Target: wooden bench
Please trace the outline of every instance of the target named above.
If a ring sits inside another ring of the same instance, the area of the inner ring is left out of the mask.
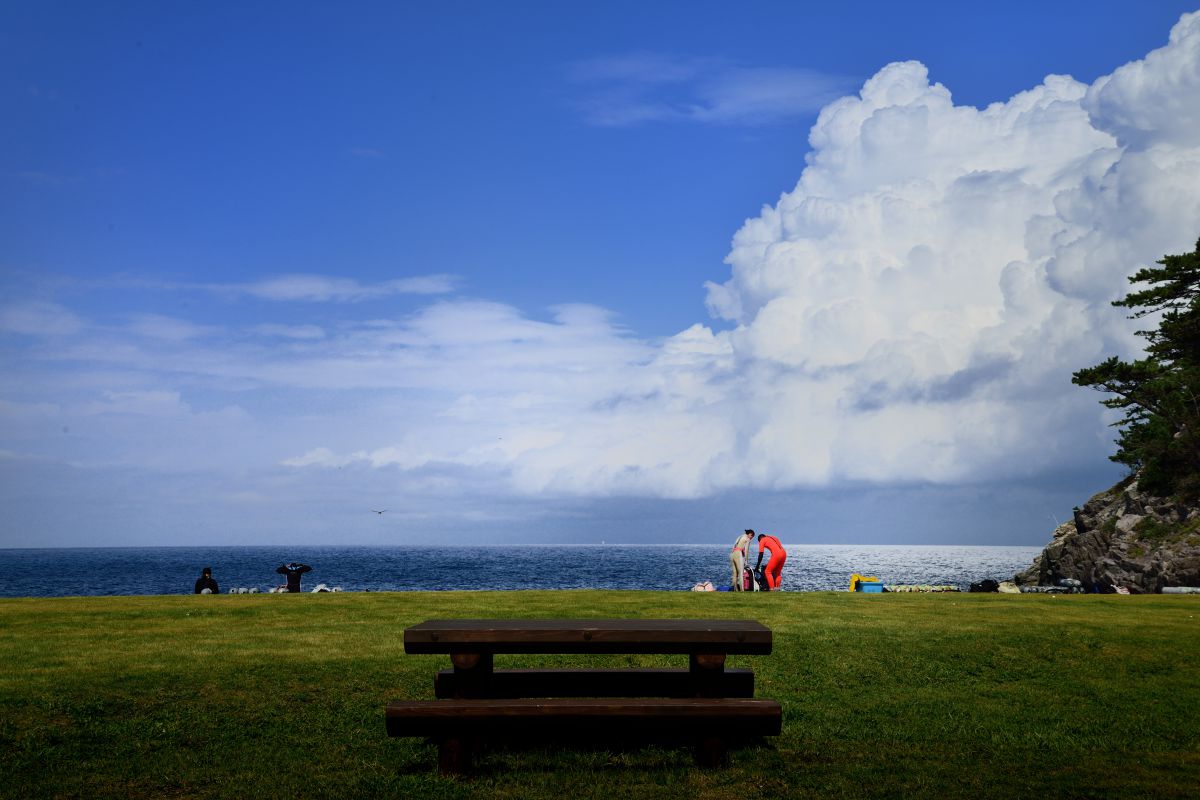
[[[439,770],[444,773],[469,772],[473,755],[486,740],[527,741],[565,737],[623,744],[631,740],[691,744],[698,764],[712,766],[723,762],[729,741],[780,734],[782,710],[775,700],[753,700],[754,678],[750,669],[725,670],[727,654],[770,654],[772,642],[771,630],[750,620],[431,620],[404,631],[405,652],[449,654],[453,668],[435,675],[435,700],[392,702],[385,709],[388,736],[428,736],[439,745]],[[493,669],[494,655],[499,654],[687,654],[688,669]]]
[[[515,736],[531,742],[559,737],[616,743],[655,741],[693,744],[698,765],[715,767],[724,761],[729,740],[779,734],[781,730],[781,706],[772,700],[697,698],[673,698],[587,699],[559,698],[555,699],[459,699],[395,702],[388,705],[386,715],[388,736],[423,736],[433,738],[439,745],[439,771],[449,774],[468,772],[477,741]]]

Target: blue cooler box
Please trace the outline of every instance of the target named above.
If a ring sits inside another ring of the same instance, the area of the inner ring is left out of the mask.
[[[857,585],[857,589],[859,592],[870,593],[883,593],[884,589],[884,584],[881,582],[864,582],[860,581]]]

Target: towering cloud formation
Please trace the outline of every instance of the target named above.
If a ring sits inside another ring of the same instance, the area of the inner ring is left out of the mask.
[[[512,464],[529,489],[561,486],[577,491],[637,491],[689,495],[734,485],[781,487],[845,481],[960,481],[1026,474],[1100,458],[1108,440],[1094,396],[1070,386],[1070,373],[1112,352],[1129,353],[1136,345],[1129,326],[1108,302],[1126,291],[1125,275],[1167,252],[1187,251],[1200,233],[1200,13],[1183,16],[1166,47],[1087,86],[1066,76],[1049,76],[1041,85],[983,109],[955,105],[947,87],[930,82],[925,66],[915,62],[889,64],[866,83],[858,94],[825,107],[811,133],[808,163],[795,189],[737,231],[729,258],[731,280],[707,287],[710,310],[735,326],[719,334],[698,326],[672,339],[653,363],[631,378],[628,391],[577,421],[556,446],[523,453]]]

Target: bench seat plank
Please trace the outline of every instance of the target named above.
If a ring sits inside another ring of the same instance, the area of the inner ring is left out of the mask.
[[[780,735],[782,722],[781,706],[774,700],[737,698],[729,699],[590,699],[560,698],[556,699],[449,699],[425,701],[397,701],[388,704],[386,711],[387,734],[394,737],[417,736],[437,737],[497,733],[545,732],[550,729],[581,733],[612,732],[660,733],[665,732],[700,734],[711,730],[724,735],[734,734],[764,736]]]
[[[439,771],[445,774],[464,774],[470,771],[475,756],[486,742],[506,737],[508,742],[560,741],[564,738],[620,744],[648,739],[691,744],[697,765],[711,768],[725,763],[729,741],[781,734],[782,710],[776,701],[748,699],[658,699],[450,699],[427,701],[397,701],[386,706],[387,735],[398,737],[416,736],[432,738],[438,745]]]
[[[664,668],[616,668],[608,669],[497,669],[482,683],[464,679],[461,674],[449,669],[439,671],[435,677],[435,697],[446,698],[473,696],[495,698],[620,697],[646,697],[685,698],[706,695],[734,698],[749,698],[754,696],[754,671],[749,669],[727,669],[720,674],[715,686],[698,684],[688,669]]]

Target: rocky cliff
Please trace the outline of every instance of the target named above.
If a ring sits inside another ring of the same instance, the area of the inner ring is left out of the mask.
[[[1127,587],[1131,593],[1154,593],[1168,586],[1200,586],[1200,507],[1183,505],[1171,500],[1152,496],[1140,491],[1134,478],[1130,478],[1097,495],[1075,510],[1074,519],[1061,525],[1054,531],[1053,540],[1028,569],[1013,578],[1020,585],[1052,584],[1062,578],[1078,578],[1089,591],[1113,592],[1118,587]]]

